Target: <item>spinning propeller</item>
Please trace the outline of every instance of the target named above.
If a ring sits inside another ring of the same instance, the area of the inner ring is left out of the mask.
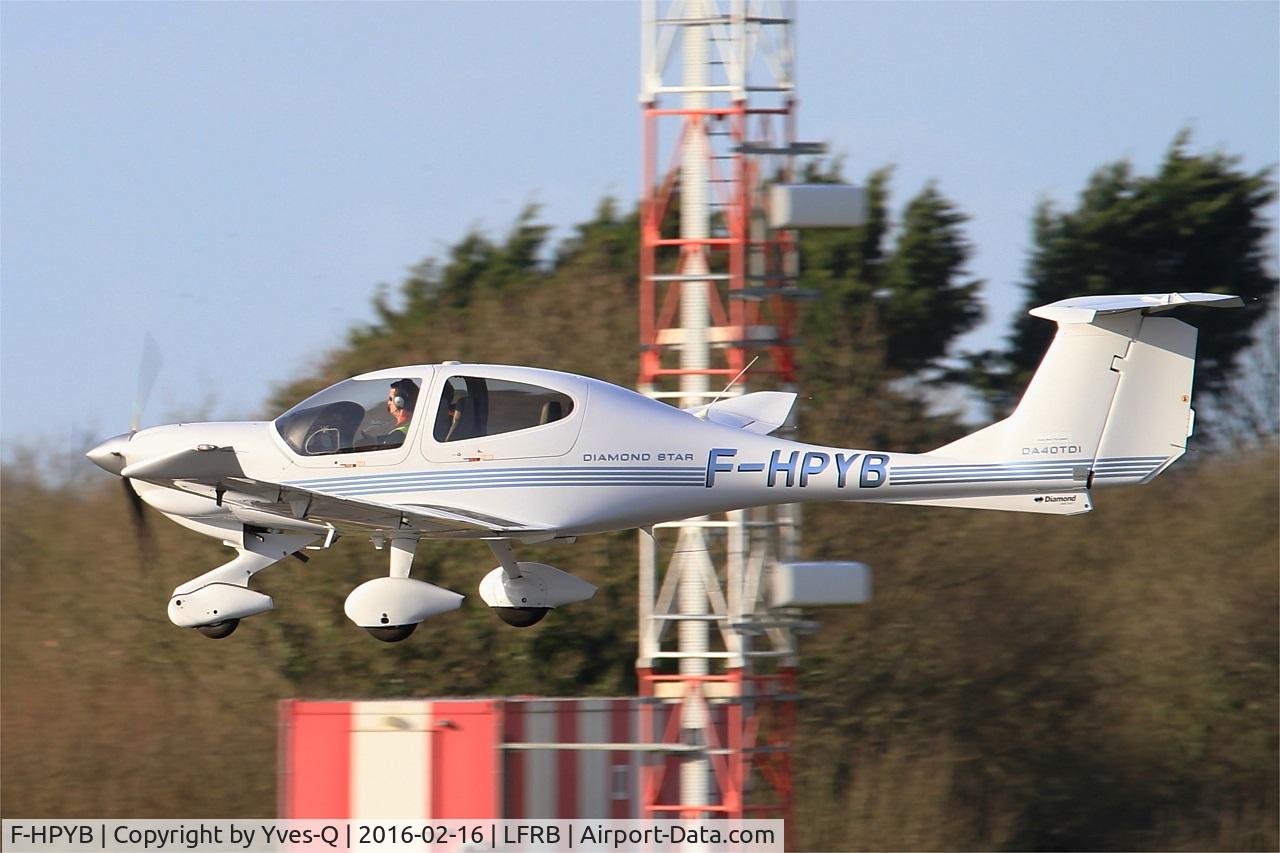
[[[157,379],[163,361],[157,343],[148,331],[144,337],[143,348],[140,364],[137,390],[133,407],[129,433],[129,440],[139,431],[143,413]],[[130,506],[136,532],[141,540],[149,540],[150,532],[142,498],[133,485],[130,478],[122,477],[123,486]]]
[[[133,407],[129,432],[107,440],[88,452],[87,456],[98,465],[111,472],[120,474],[126,463],[124,449],[141,427],[142,416],[160,370],[162,360],[159,348],[151,334],[147,333],[144,338],[138,378],[138,384]],[[129,478],[121,476],[123,487],[138,538],[144,543],[149,541],[150,533],[143,500]]]

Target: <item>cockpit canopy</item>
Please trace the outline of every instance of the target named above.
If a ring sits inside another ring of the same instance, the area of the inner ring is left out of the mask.
[[[291,408],[274,421],[275,428],[291,449],[303,457],[391,449],[403,444],[407,434],[409,421],[399,424],[395,415],[395,398],[399,398],[407,415],[412,416],[421,386],[420,380],[407,378],[394,380],[374,379],[349,379],[318,392]]]
[[[418,421],[429,419],[431,440],[441,445],[543,427],[567,418],[574,409],[574,400],[566,393],[537,385],[500,378],[461,373],[445,377],[430,401],[418,398],[423,386],[420,379],[394,377],[388,373],[377,379],[348,379],[317,393],[283,413],[273,424],[287,445],[302,457],[385,450],[402,446]]]

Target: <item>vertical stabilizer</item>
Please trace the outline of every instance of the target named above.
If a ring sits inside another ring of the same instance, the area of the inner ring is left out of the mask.
[[[1060,323],[1057,334],[1014,412],[1008,418],[933,451],[937,455],[963,459],[995,461],[1047,461],[1057,458],[1092,459],[1099,447],[1121,376],[1114,366],[1125,358],[1134,339],[1139,335],[1143,319],[1136,311],[1116,316],[1108,316],[1091,323]]]
[[[930,454],[952,459],[1015,462],[1079,461],[1089,467],[1089,484],[1143,483],[1152,478],[1184,453],[1193,418],[1190,401],[1197,333],[1193,327],[1174,319],[1148,316],[1186,303],[1238,308],[1240,298],[1215,294],[1159,294],[1073,298],[1032,310],[1031,314],[1058,322],[1058,332],[1015,411],[1008,418],[935,450]]]

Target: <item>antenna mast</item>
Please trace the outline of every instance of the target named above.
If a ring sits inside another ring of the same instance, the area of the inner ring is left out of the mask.
[[[768,227],[766,181],[790,183],[795,155],[821,152],[822,148],[795,143],[794,3],[774,0],[644,0],[642,7],[642,80],[644,184],[641,218],[639,391],[692,409],[720,395],[723,382],[738,377],[754,356],[761,359],[751,376],[769,378],[773,387],[794,388],[796,233]],[[657,525],[653,536],[640,534],[639,677],[649,735],[669,748],[661,762],[647,766],[643,792],[647,816],[789,817],[791,806],[790,741],[794,724],[795,616],[769,608],[765,599],[765,575],[776,563],[796,557],[798,517],[795,507],[786,506]],[[671,557],[659,584],[659,539]]]

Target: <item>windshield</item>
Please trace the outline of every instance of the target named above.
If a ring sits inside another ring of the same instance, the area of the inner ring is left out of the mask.
[[[332,386],[308,398],[287,411],[274,421],[275,427],[285,442],[298,454],[308,456],[386,450],[401,446],[406,439],[416,407],[420,383],[413,378],[389,380],[366,380],[350,379]]]

